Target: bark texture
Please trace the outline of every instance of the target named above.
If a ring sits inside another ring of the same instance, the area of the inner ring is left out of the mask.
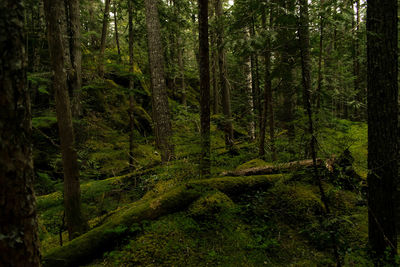
[[[73,117],[79,117],[81,114],[81,99],[82,73],[82,63],[81,40],[81,35],[80,30],[81,26],[80,17],[80,9],[79,0],[68,0],[69,17],[70,29],[70,52],[72,72],[71,79],[72,103],[71,108]]]
[[[234,144],[233,129],[232,115],[231,108],[231,102],[230,91],[227,83],[226,62],[225,58],[224,39],[223,11],[222,0],[215,0],[215,14],[217,21],[216,36],[218,51],[219,78],[222,99],[222,105],[225,124],[224,128],[225,134],[225,145],[231,150]]]
[[[70,239],[86,231],[87,225],[83,217],[81,209],[79,174],[79,170],[77,158],[77,153],[75,149],[75,144],[71,110],[67,87],[67,78],[65,70],[63,51],[64,53],[62,30],[62,23],[59,18],[62,17],[62,2],[54,0],[45,0],[45,9],[48,33],[48,39],[52,69],[54,74],[52,85],[55,93],[56,113],[60,138],[64,177],[64,204],[67,223],[67,227]]]
[[[156,145],[161,151],[161,157],[164,164],[174,158],[174,147],[171,139],[172,135],[172,131],[166,86],[165,80],[163,52],[161,38],[160,23],[158,13],[157,0],[145,0],[146,17],[147,35],[149,51],[149,57],[151,80],[154,128],[156,139]]]
[[[100,50],[99,61],[99,76],[102,77],[104,76],[104,54],[106,45],[107,33],[109,23],[109,19],[110,1],[112,0],[105,0],[105,5],[103,18],[103,22],[101,38]]]
[[[397,253],[395,200],[396,186],[398,178],[398,160],[399,156],[398,137],[398,33],[397,25],[398,21],[398,5],[397,0],[369,0],[367,4],[367,26],[368,94],[368,183],[368,190],[369,244],[377,258],[383,259],[387,248],[391,253],[391,260],[395,261],[393,256]]]
[[[33,187],[34,174],[33,169],[31,138],[31,114],[29,94],[26,78],[26,70],[27,64],[26,60],[24,18],[24,1],[18,0],[5,0],[0,2],[0,50],[2,55],[0,62],[0,238],[0,266],[40,266],[39,240],[37,230],[36,202]]]
[[[206,177],[210,175],[210,83],[209,60],[209,51],[208,28],[208,0],[198,0],[199,10],[199,60],[200,66],[199,70],[200,74],[200,109],[201,131],[201,155],[200,172],[202,177]]]
[[[253,89],[253,82],[251,64],[251,55],[245,55],[244,73],[246,77],[245,86],[246,95],[247,99],[247,111],[249,119],[248,120],[248,126],[247,124],[249,138],[252,142],[255,138],[255,121],[254,110]],[[250,32],[247,28],[244,33],[245,37],[244,39],[248,42],[250,36]]]
[[[132,0],[128,0],[128,10],[129,16],[128,14],[129,42],[129,74],[130,72],[129,81],[129,117],[130,121],[129,123],[130,127],[129,138],[129,167],[133,170],[133,161],[134,157],[133,153],[134,145],[134,97],[133,93],[134,87],[133,66],[134,62],[133,45],[133,5]]]

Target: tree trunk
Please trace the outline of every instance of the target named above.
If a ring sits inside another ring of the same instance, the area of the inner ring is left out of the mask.
[[[74,147],[75,143],[70,104],[67,88],[67,79],[65,71],[64,52],[62,30],[62,26],[59,19],[62,15],[63,9],[63,3],[59,1],[45,0],[45,8],[49,40],[49,46],[52,69],[54,74],[53,81],[53,87],[55,94],[56,112],[59,130],[61,145],[61,150],[64,173],[64,199],[65,211],[67,222],[67,227],[70,239],[72,239],[77,235],[84,233],[87,229],[87,225],[83,217],[81,210],[79,171],[76,151]]]
[[[264,53],[265,65],[265,79],[264,100],[263,111],[261,123],[260,134],[259,154],[262,158],[265,154],[265,140],[267,120],[268,118],[270,140],[271,144],[272,159],[274,162],[277,158],[274,139],[275,139],[274,132],[275,132],[274,123],[274,114],[272,98],[272,82],[270,70],[271,68],[271,51],[272,47],[270,34],[268,34],[266,44],[267,46]],[[263,11],[262,22],[263,30],[267,31],[265,11]],[[270,10],[270,20],[269,27],[271,31],[272,25],[272,10]]]
[[[369,243],[373,253],[377,259],[384,260],[387,250],[389,250],[389,262],[395,266],[395,256],[397,252],[395,203],[396,185],[398,178],[398,160],[399,156],[398,137],[398,41],[397,15],[398,11],[397,0],[368,0],[367,5],[367,25],[368,97],[368,195]]]
[[[161,156],[163,163],[166,163],[174,158],[174,147],[171,139],[172,135],[172,131],[166,86],[165,80],[163,52],[161,40],[161,35],[157,4],[157,0],[145,0],[147,34],[149,51],[149,58],[151,77],[152,98],[153,108],[153,116],[156,140],[156,145],[161,151]]]
[[[359,34],[358,36],[359,31],[360,17],[359,15],[360,1],[358,0],[355,1],[356,7],[356,18],[354,21],[354,14],[353,16],[352,22],[356,25],[353,25],[353,36],[354,40],[353,47],[353,62],[354,88],[356,95],[356,101],[361,103],[363,100],[363,98],[360,86],[361,79],[360,74],[360,63],[359,58],[360,54],[359,41]],[[360,111],[357,107],[354,111],[355,111],[354,118],[359,119],[363,117],[365,117],[360,114],[359,115]]]
[[[324,15],[323,17],[324,0],[320,0],[320,19],[319,28],[320,32],[319,41],[319,45],[318,66],[318,77],[316,95],[316,110],[315,112],[318,120],[318,115],[320,110],[321,104],[322,83],[323,82],[322,69],[323,48],[323,44],[324,24]]]
[[[5,0],[0,2],[0,49],[2,56],[0,63],[0,142],[1,146],[0,159],[0,262],[1,266],[40,266],[40,259],[38,229],[36,210],[36,203],[33,186],[34,180],[31,137],[31,114],[29,92],[27,87],[26,74],[27,61],[25,52],[24,1],[18,0]]]
[[[99,76],[102,77],[104,76],[104,54],[106,45],[107,33],[109,22],[109,17],[110,1],[112,0],[105,0],[105,6],[104,13],[102,30],[101,39],[100,49],[99,62]]]
[[[314,174],[314,178],[318,185],[321,196],[321,200],[324,204],[326,210],[326,214],[330,216],[330,206],[324,190],[322,186],[321,176],[319,174],[317,167],[318,162],[317,161],[316,140],[314,133],[312,114],[310,94],[311,90],[311,69],[310,46],[309,20],[308,7],[308,0],[299,0],[300,7],[299,34],[299,38],[301,57],[302,72],[303,94],[303,100],[308,120],[308,130],[310,137],[310,144],[307,144],[306,150],[311,152]],[[338,267],[342,266],[341,261],[338,251],[337,242],[337,232],[335,227],[332,233],[330,233],[330,237],[333,244],[334,256]]]
[[[209,51],[208,28],[208,0],[198,0],[199,10],[199,56],[200,64],[199,68],[200,78],[200,109],[201,131],[201,155],[200,172],[202,177],[208,177],[210,174],[210,84],[209,61]]]
[[[134,157],[133,153],[134,145],[134,96],[133,92],[134,88],[134,80],[133,73],[134,69],[133,67],[134,63],[133,52],[133,41],[134,43],[133,36],[133,6],[132,0],[128,0],[128,10],[129,16],[128,20],[129,36],[129,74],[130,72],[129,81],[129,112],[130,124],[129,141],[129,168],[133,171],[133,161]]]
[[[182,37],[178,37],[178,61],[180,77],[181,87],[181,101],[183,106],[186,107],[187,107],[186,84],[185,86],[185,77],[184,58],[183,60],[184,54],[184,45]]]
[[[248,136],[251,142],[255,140],[255,131],[254,110],[253,89],[253,80],[251,68],[251,55],[245,55],[244,69],[244,73],[246,77],[245,85],[245,89],[247,100],[248,126],[247,124],[248,132]],[[244,38],[248,43],[250,35],[250,34],[248,29],[246,29],[244,35],[245,33],[245,38]]]
[[[217,41],[218,53],[219,76],[220,87],[222,95],[222,102],[223,112],[225,124],[224,128],[225,134],[225,143],[228,149],[232,149],[234,144],[233,131],[233,126],[231,110],[231,102],[230,91],[227,85],[226,63],[224,45],[224,36],[223,13],[222,0],[215,0],[215,13],[217,21],[216,37]]]
[[[80,13],[79,0],[70,0],[68,1],[70,28],[70,50],[71,62],[73,73],[71,78],[72,94],[72,107],[71,105],[72,112],[72,116],[76,118],[81,115],[81,101],[80,97],[81,93],[82,77],[82,57],[81,48],[80,17]]]
[[[114,23],[115,35],[117,48],[118,54],[118,59],[121,60],[120,42],[119,41],[118,23],[117,8],[117,2],[114,0],[113,4],[114,12]]]
[[[216,33],[214,28],[213,27],[210,31],[211,61],[211,84],[213,95],[213,107],[212,105],[213,113],[214,115],[219,113],[219,95],[217,79],[218,79],[217,70],[218,59],[217,55],[216,38]],[[212,19],[215,15],[214,16],[215,12],[211,7],[211,12],[210,19]]]
[[[258,59],[258,55],[256,52],[252,52],[251,55],[251,73],[252,81],[253,101],[253,105],[257,115],[256,116],[258,120],[257,122],[258,124],[257,126],[259,130],[258,135],[260,134],[262,122],[262,105],[260,88],[259,81],[259,74]],[[253,39],[255,36],[255,32],[254,19],[252,16],[252,24],[250,28],[250,37]]]

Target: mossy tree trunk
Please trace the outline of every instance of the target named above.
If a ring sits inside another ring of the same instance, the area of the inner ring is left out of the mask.
[[[105,5],[103,17],[103,23],[101,37],[100,52],[99,59],[98,72],[100,77],[103,77],[104,75],[104,54],[106,45],[107,35],[107,30],[109,22],[109,18],[110,2],[112,0],[105,0]]]
[[[0,266],[40,266],[39,238],[37,232],[38,228],[36,212],[36,206],[33,185],[34,179],[31,138],[32,133],[30,100],[26,77],[27,58],[26,57],[24,19],[24,0],[5,0],[0,2],[0,49],[2,56],[0,63],[0,166]]]

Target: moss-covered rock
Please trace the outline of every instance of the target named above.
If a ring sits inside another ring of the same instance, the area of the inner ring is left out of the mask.
[[[215,192],[211,192],[203,196],[190,205],[189,210],[189,214],[195,218],[202,219],[213,219],[218,214],[222,212],[226,212],[234,207],[234,203],[226,194],[216,191]]]

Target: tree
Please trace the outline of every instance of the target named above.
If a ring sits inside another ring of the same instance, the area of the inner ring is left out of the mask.
[[[163,52],[161,40],[160,22],[159,20],[157,4],[158,0],[145,0],[146,21],[150,68],[152,95],[152,101],[154,128],[156,139],[156,145],[161,151],[161,157],[164,164],[174,158],[174,147],[171,139],[172,135],[172,131],[166,86],[165,80]]]
[[[82,77],[82,64],[81,41],[81,35],[80,30],[81,26],[80,19],[80,13],[79,0],[68,0],[69,15],[70,31],[70,52],[71,62],[73,73],[71,78],[72,96],[72,113],[73,117],[77,117],[81,115],[81,101],[80,97],[81,93]]]
[[[64,205],[68,231],[70,240],[77,235],[84,233],[87,228],[87,224],[83,217],[81,209],[81,204],[78,161],[77,160],[77,153],[75,149],[74,131],[73,127],[71,110],[67,87],[67,78],[65,70],[63,32],[63,20],[58,19],[62,17],[63,7],[62,1],[49,0],[45,0],[45,11],[47,23],[51,64],[54,75],[52,85],[54,90],[56,107],[56,113],[59,131],[64,175]]]
[[[251,66],[251,56],[246,53],[245,54],[244,66],[243,68],[246,79],[245,88],[247,100],[247,111],[249,119],[248,124],[247,126],[249,139],[252,141],[255,139],[255,131],[254,110],[254,102],[253,98],[254,94],[253,87],[253,80],[252,74],[253,74]],[[244,38],[248,43],[250,36],[250,31],[247,27],[245,30],[244,36],[245,34]]]
[[[210,83],[209,60],[209,51],[208,28],[208,0],[198,0],[199,10],[199,58],[200,64],[199,68],[200,78],[200,113],[201,127],[201,162],[200,166],[201,170],[201,176],[205,177],[210,175]]]
[[[105,5],[103,18],[103,22],[101,38],[100,50],[99,63],[99,76],[102,77],[103,77],[104,73],[104,55],[106,44],[107,34],[107,30],[109,23],[109,16],[110,4],[111,0],[105,0]]]
[[[4,266],[40,266],[40,259],[38,231],[35,197],[33,187],[34,176],[33,169],[31,137],[31,113],[29,93],[26,78],[26,69],[27,65],[25,48],[24,7],[24,0],[6,0],[0,2],[0,49],[2,56],[0,64],[0,156],[0,263]]]
[[[128,10],[129,16],[128,14],[129,40],[129,70],[130,74],[129,79],[129,116],[130,120],[129,145],[129,167],[133,170],[133,161],[134,155],[133,157],[134,139],[134,96],[133,92],[134,88],[133,66],[134,62],[133,53],[133,6],[132,0],[128,0]]]
[[[386,249],[390,251],[390,260],[393,264],[394,256],[397,252],[396,227],[395,228],[396,217],[394,201],[398,176],[398,160],[399,156],[398,147],[398,41],[397,17],[398,5],[396,0],[369,0],[367,4],[367,44],[368,76],[367,80],[368,94],[368,178],[368,201],[369,243],[372,251],[377,259],[384,259]]]
[[[216,35],[217,46],[218,54],[219,76],[220,88],[222,96],[222,104],[224,119],[225,143],[228,148],[232,149],[234,144],[233,129],[230,91],[227,83],[226,62],[224,44],[224,38],[223,9],[222,0],[214,0],[215,8],[215,15],[217,20]]]

